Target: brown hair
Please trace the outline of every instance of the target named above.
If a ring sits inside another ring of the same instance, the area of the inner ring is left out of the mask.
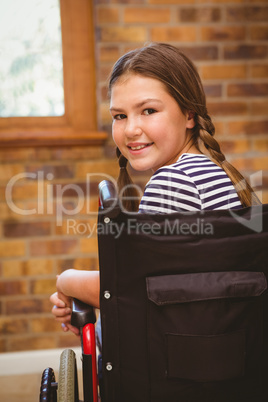
[[[243,207],[245,207],[260,203],[253,190],[244,178],[226,159],[214,137],[215,132],[215,128],[207,111],[205,93],[197,70],[193,63],[177,48],[171,45],[162,43],[153,43],[145,47],[131,51],[122,56],[115,64],[109,80],[109,92],[111,92],[112,87],[121,76],[128,73],[138,74],[156,79],[162,82],[171,96],[175,99],[183,113],[190,111],[194,112],[195,120],[195,126],[192,130],[193,139],[197,148],[219,166],[222,167],[232,182],[236,190]],[[136,197],[135,189],[130,187],[131,180],[127,171],[127,160],[117,148],[117,154],[119,158],[120,170],[118,182],[119,189],[121,189],[127,184],[127,190],[123,195],[129,198]],[[126,209],[133,210],[137,210],[137,202],[124,203]]]

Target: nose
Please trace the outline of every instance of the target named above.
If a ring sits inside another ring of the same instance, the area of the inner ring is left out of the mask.
[[[135,118],[129,118],[129,116],[126,120],[125,129],[125,134],[128,138],[132,138],[138,136],[142,134],[142,130],[139,123],[139,119]]]

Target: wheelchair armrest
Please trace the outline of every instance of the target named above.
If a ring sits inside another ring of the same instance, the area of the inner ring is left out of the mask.
[[[96,318],[95,311],[93,307],[89,305],[84,303],[77,299],[73,299],[72,308],[71,321],[71,325],[80,328],[84,326],[89,323],[95,324],[94,323],[96,322]]]

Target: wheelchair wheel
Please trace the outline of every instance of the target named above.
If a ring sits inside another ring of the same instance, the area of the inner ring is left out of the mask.
[[[57,402],[57,385],[55,382],[55,376],[54,372],[52,368],[46,368],[43,372],[41,381],[40,392],[40,402]]]
[[[58,402],[79,402],[78,392],[77,370],[75,353],[71,349],[67,349],[62,352],[60,359],[60,362],[58,384]]]

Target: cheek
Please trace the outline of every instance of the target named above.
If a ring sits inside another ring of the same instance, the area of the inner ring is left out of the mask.
[[[120,132],[116,124],[115,123],[112,127],[112,135],[113,139],[116,144],[117,146],[120,141]]]

